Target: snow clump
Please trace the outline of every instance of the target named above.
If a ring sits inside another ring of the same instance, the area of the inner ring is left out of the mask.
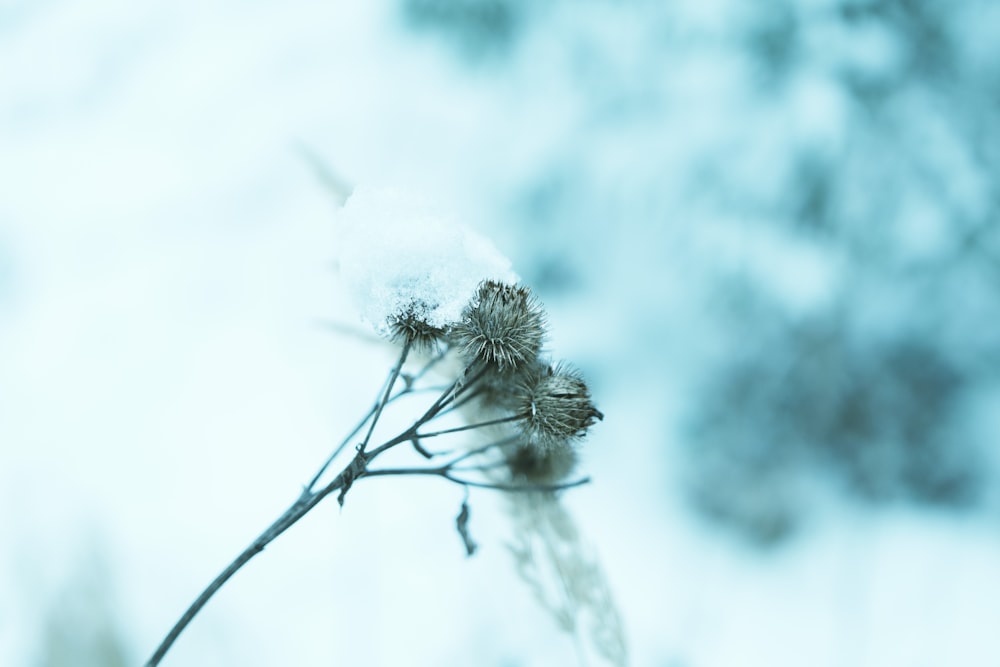
[[[424,199],[411,193],[392,189],[357,187],[338,216],[340,274],[344,285],[362,317],[380,336],[392,337],[391,322],[403,315],[414,317],[433,327],[444,328],[458,321],[482,281],[489,280],[512,284],[518,281],[509,261],[489,240],[456,223],[453,219],[436,210]]]

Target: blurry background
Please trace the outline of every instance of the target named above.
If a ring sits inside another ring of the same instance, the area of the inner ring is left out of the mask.
[[[494,239],[551,312],[552,350],[584,369],[606,420],[593,430],[584,458],[595,482],[564,497],[615,589],[635,665],[995,665],[1000,658],[1000,506],[996,434],[1000,429],[1000,4],[983,0],[760,1],[432,0],[320,3],[7,0],[0,13],[0,665],[127,665],[142,661],[201,588],[293,499],[325,454],[368,406],[392,361],[392,352],[322,326],[324,322],[356,323],[333,271],[335,201],[306,156],[317,156],[340,179],[413,188],[461,212],[467,223]],[[475,493],[471,529],[483,548],[467,561],[453,527],[460,493],[430,479],[359,484],[342,511],[326,503],[244,569],[192,624],[166,664],[576,665],[575,648],[514,575],[502,500]]]

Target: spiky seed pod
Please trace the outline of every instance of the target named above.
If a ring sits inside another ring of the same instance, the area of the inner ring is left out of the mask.
[[[412,303],[401,311],[388,317],[388,323],[391,334],[392,340],[398,342],[409,342],[415,349],[431,349],[444,337],[445,332],[443,328],[430,325],[425,314],[432,310],[423,303]]]
[[[603,419],[603,415],[593,404],[586,384],[578,372],[561,364],[554,366],[547,366],[536,372],[525,376],[518,385],[516,411],[525,416],[519,423],[522,430],[531,442],[543,449],[549,449],[583,436],[588,428],[597,420]]]
[[[468,361],[483,361],[501,372],[517,368],[535,360],[539,354],[545,333],[545,316],[542,308],[526,287],[510,285],[490,280],[480,284],[473,299],[464,311],[461,321],[454,326],[453,333],[456,342]]]
[[[576,465],[578,458],[577,452],[567,441],[560,444],[543,450],[532,446],[519,446],[507,455],[506,461],[513,479],[543,484],[560,482],[570,475]]]

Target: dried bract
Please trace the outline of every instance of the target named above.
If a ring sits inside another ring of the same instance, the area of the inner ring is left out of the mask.
[[[551,448],[584,435],[586,431],[595,421],[603,419],[603,415],[593,404],[586,384],[578,372],[561,365],[547,366],[537,372],[527,375],[520,383],[517,394],[517,408],[524,418],[520,423],[522,429],[531,442],[543,448]]]
[[[526,287],[510,285],[490,280],[480,284],[473,300],[464,310],[461,321],[454,326],[453,334],[458,345],[470,362],[482,361],[502,372],[523,366],[535,360],[539,354],[545,333],[545,316],[543,310]]]
[[[432,349],[443,337],[446,331],[441,327],[435,326],[429,323],[427,313],[432,309],[422,302],[415,302],[400,312],[389,315],[388,324],[392,340],[407,343],[418,349]]]

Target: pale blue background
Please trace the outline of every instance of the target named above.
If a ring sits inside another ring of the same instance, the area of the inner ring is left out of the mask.
[[[912,159],[949,193],[944,199],[897,175],[898,204],[880,226],[859,213],[853,239],[879,235],[906,257],[931,257],[953,237],[957,213],[994,228],[998,11],[991,2],[961,2],[945,13],[960,42],[954,70],[931,75],[946,83],[894,87],[884,126],[870,123],[848,80],[904,81],[912,54],[891,30],[849,29],[832,2],[512,2],[510,42],[434,25],[415,29],[401,2],[50,2],[0,2],[0,665],[135,664],[145,658],[193,596],[287,504],[333,445],[369,404],[392,360],[392,351],[325,329],[323,322],[356,323],[332,268],[335,203],[302,157],[303,146],[351,182],[403,184],[443,202],[496,242],[549,306],[552,349],[582,366],[607,417],[588,441],[584,462],[596,481],[566,497],[618,597],[635,666],[994,665],[1000,658],[1000,522],[995,493],[970,513],[927,512],[905,503],[857,505],[805,471],[811,509],[795,537],[773,549],[758,549],[692,515],[679,485],[684,420],[705,370],[740,343],[740,332],[719,330],[717,284],[755,285],[786,313],[826,308],[852,269],[841,248],[787,231],[796,214],[782,207],[804,146],[818,156],[841,155],[845,145],[871,146],[892,127],[917,154]],[[359,484],[342,512],[328,502],[253,562],[203,611],[166,665],[576,665],[574,648],[516,578],[504,545],[509,524],[495,496],[474,495],[472,528],[482,551],[467,561],[452,527],[460,492],[430,479]],[[835,193],[841,215],[867,210],[886,183],[864,176],[871,157],[864,151],[836,167],[848,183]],[[952,337],[975,332],[975,348],[1000,319],[981,274],[969,274],[969,318]],[[982,392],[963,423],[987,443],[996,431],[994,393]],[[891,285],[863,310],[876,329],[914,295]],[[749,35],[774,41],[772,60],[750,58]],[[958,317],[926,300],[930,319]]]

